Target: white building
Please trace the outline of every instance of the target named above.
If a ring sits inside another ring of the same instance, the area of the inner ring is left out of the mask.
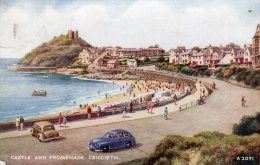
[[[100,56],[101,54],[105,52],[105,49],[103,48],[85,48],[79,55],[79,59],[82,64],[86,64],[89,65],[94,62],[94,60]]]
[[[136,68],[137,66],[137,61],[134,59],[128,59],[127,62],[127,66],[130,68]]]
[[[180,47],[180,46],[176,48],[178,49],[170,49],[168,53],[169,55],[169,63],[172,64],[179,64],[181,62],[181,58],[180,54],[185,52],[185,47],[182,46]]]

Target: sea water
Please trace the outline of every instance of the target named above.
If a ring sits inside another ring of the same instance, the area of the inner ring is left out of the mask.
[[[37,117],[44,115],[52,114],[61,112],[70,109],[77,107],[81,104],[85,104],[90,103],[104,98],[107,93],[111,95],[125,92],[117,85],[112,83],[99,81],[87,80],[80,79],[72,75],[68,75],[53,73],[29,72],[17,72],[7,71],[7,66],[14,65],[19,61],[16,59],[0,59],[0,122],[9,121],[14,121],[17,116],[22,116],[26,118]],[[47,96],[32,96],[32,92],[35,91],[43,90],[47,92]]]

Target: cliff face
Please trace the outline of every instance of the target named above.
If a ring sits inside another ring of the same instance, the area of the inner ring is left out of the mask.
[[[41,45],[25,55],[20,61],[19,64],[29,66],[53,67],[64,67],[69,65],[74,59],[78,57],[79,53],[85,48],[87,47],[91,47],[91,45],[87,43],[87,42],[80,38],[76,39],[71,39],[63,35],[62,35],[58,37],[55,37],[51,40]]]

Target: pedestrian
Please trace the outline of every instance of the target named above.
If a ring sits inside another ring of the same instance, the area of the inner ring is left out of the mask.
[[[242,96],[241,100],[241,104],[243,108],[244,106],[244,100],[245,100],[244,96]]]
[[[133,111],[133,104],[131,100],[130,105],[130,113],[134,112]]]
[[[153,109],[154,105],[151,101],[150,106],[150,113],[152,114],[153,113]]]
[[[150,108],[150,104],[151,103],[147,102],[147,108],[146,106],[147,110],[147,113],[149,113]]]
[[[58,122],[61,128],[62,121],[63,121],[61,113],[59,115]]]
[[[66,123],[67,123],[67,119],[65,115],[64,114],[62,122],[64,127],[65,127]]]
[[[16,125],[17,131],[19,131],[20,122],[20,118],[18,117],[16,117],[16,123],[15,121]]]
[[[102,107],[98,106],[98,111],[97,116],[100,117],[101,112],[101,108]]]
[[[175,93],[173,97],[174,100],[174,104],[177,105],[177,95]]]
[[[246,107],[246,103],[247,101],[245,95],[244,97],[244,107]]]
[[[165,107],[164,114],[164,119],[167,120],[168,118],[168,111],[167,107]]]
[[[20,125],[21,131],[23,131],[24,121],[24,120],[23,116],[20,116]]]
[[[121,117],[125,118],[126,116],[126,114],[127,108],[125,104],[123,107],[123,116]]]
[[[91,118],[92,108],[91,110],[91,105],[89,105],[87,111],[89,121]]]

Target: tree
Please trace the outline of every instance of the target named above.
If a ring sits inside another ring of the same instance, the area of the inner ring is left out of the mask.
[[[165,58],[162,56],[160,56],[156,59],[158,60],[156,61],[161,63],[165,61]]]
[[[202,49],[196,46],[191,49],[198,51],[196,52],[200,52]]]
[[[145,57],[144,62],[147,62],[145,63],[149,62],[150,62],[150,61],[149,57]]]

